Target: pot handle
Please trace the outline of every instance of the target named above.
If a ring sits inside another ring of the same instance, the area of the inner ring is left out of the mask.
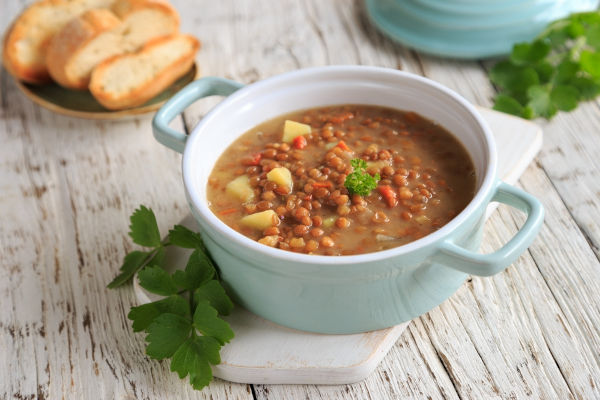
[[[157,141],[177,152],[183,153],[187,139],[187,135],[169,127],[169,123],[178,115],[186,109],[189,105],[202,98],[214,95],[228,96],[245,85],[234,81],[216,77],[205,77],[190,83],[177,93],[162,106],[155,115],[152,122],[153,133]]]
[[[524,224],[514,237],[497,251],[489,254],[482,254],[473,252],[457,245],[448,240],[441,244],[440,251],[446,265],[459,271],[478,276],[491,276],[503,270],[515,261],[530,245],[537,234],[543,222],[544,214],[544,209],[541,203],[536,198],[520,189],[502,182],[499,180],[492,200],[512,206],[526,213],[527,218]]]

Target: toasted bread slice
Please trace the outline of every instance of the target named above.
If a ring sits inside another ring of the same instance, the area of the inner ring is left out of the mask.
[[[134,107],[143,104],[161,92],[182,76],[191,68],[196,53],[200,46],[199,40],[189,35],[176,34],[156,39],[148,43],[139,52],[117,56],[103,62],[93,70],[89,88],[94,97],[104,106],[109,109],[122,109]]]
[[[63,86],[75,89],[87,89],[93,68],[103,61],[113,56],[136,51],[149,41],[158,37],[176,33],[179,27],[179,18],[176,12],[169,4],[155,0],[131,0],[118,3],[119,7],[114,9],[122,16],[122,21],[109,10],[91,10],[69,22],[51,41],[46,56],[47,64],[50,76]]]
[[[31,5],[16,19],[5,37],[3,55],[3,62],[7,70],[18,79],[32,83],[43,83],[50,79],[45,63],[45,51],[50,38],[71,19],[91,9],[112,7],[116,0],[42,0]]]

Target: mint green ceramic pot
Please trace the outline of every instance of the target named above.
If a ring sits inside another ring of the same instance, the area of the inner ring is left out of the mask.
[[[372,22],[384,33],[396,41],[425,52],[455,58],[481,58],[508,54],[515,43],[532,40],[544,30],[549,23],[573,13],[596,10],[600,2],[596,0],[365,0],[365,8]]]
[[[496,274],[515,261],[533,240],[543,221],[543,208],[537,200],[521,190],[503,183],[496,178],[496,149],[490,129],[471,104],[455,93],[437,83],[415,75],[390,69],[355,66],[336,66],[300,70],[280,75],[246,86],[221,78],[203,78],[188,85],[160,109],[153,121],[154,134],[158,141],[183,154],[183,179],[189,204],[207,247],[218,264],[220,275],[234,299],[247,309],[267,319],[291,328],[324,333],[354,333],[390,327],[418,316],[437,306],[457,290],[469,274],[484,276]],[[415,111],[445,127],[456,135],[468,150],[476,166],[477,190],[475,197],[461,213],[438,231],[407,245],[375,253],[350,256],[320,256],[293,253],[262,245],[238,233],[224,224],[210,211],[206,196],[207,180],[218,157],[241,134],[264,121],[292,111],[315,107],[348,103],[377,105]],[[486,207],[492,200],[508,204],[527,213],[527,220],[518,233],[494,254],[478,254]],[[169,122],[195,100],[212,95],[228,96],[200,121],[189,137],[168,127]]]

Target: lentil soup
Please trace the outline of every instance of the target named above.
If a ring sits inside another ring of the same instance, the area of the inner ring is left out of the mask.
[[[207,194],[211,210],[227,225],[250,238],[266,245],[296,252],[325,255],[349,255],[373,252],[403,245],[435,231],[447,223],[465,208],[475,194],[475,170],[472,160],[460,142],[445,129],[413,112],[406,112],[384,107],[361,105],[342,105],[305,110],[288,114],[263,123],[242,135],[219,158],[209,178]],[[358,190],[347,182],[348,175],[357,173],[372,183],[372,191],[364,195],[357,194]],[[358,167],[357,159],[364,160],[362,171]]]

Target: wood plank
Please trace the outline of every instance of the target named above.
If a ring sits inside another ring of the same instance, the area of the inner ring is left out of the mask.
[[[207,397],[252,399],[250,386],[217,381],[201,393],[169,371],[168,363],[149,360],[143,353],[143,335],[133,334],[126,314],[135,301],[131,287],[113,291],[106,289],[106,285],[117,272],[122,258],[132,247],[127,236],[128,215],[141,203],[154,207],[163,231],[180,219],[187,208],[180,177],[180,156],[158,144],[152,137],[149,117],[119,122],[94,122],[58,116],[36,106],[19,93],[11,79],[2,70],[2,105],[0,129],[0,205],[3,211],[3,222],[0,226],[1,266],[0,293],[5,300],[0,303],[0,346],[6,351],[0,361],[0,398],[200,398]]]
[[[546,133],[545,145],[539,157],[539,161],[567,206],[571,215],[576,220],[596,254],[600,259],[600,160],[598,156],[600,152],[600,103],[596,101],[581,104],[579,108],[568,114],[560,113],[551,123],[539,121]]]
[[[538,269],[561,312],[543,319],[542,329],[545,337],[559,366],[573,393],[577,397],[590,398],[599,396],[600,370],[600,356],[598,352],[600,336],[600,311],[598,304],[600,263],[585,238],[585,233],[571,217],[567,206],[559,195],[548,195],[555,192],[553,183],[547,175],[536,177],[525,175],[521,181],[525,190],[542,197],[547,210],[545,226],[538,240],[530,247],[530,252],[534,258]],[[540,302],[533,303],[537,314],[547,311]],[[522,215],[514,214],[515,220],[521,223]],[[555,334],[562,329],[562,335]]]

